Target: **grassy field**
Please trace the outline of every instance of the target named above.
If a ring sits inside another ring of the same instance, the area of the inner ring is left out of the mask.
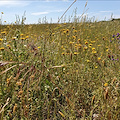
[[[76,22],[70,23],[56,24],[18,25],[0,25],[0,120],[120,120],[120,34],[120,20],[113,20],[115,21],[87,22]]]

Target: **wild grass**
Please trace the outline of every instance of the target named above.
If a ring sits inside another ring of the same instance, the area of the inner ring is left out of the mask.
[[[79,22],[55,24],[51,24],[15,25],[16,24],[8,25],[0,25],[0,85],[0,119],[3,120],[72,120],[120,120],[120,34],[120,21],[116,20],[112,21],[98,22],[84,22],[83,20]]]

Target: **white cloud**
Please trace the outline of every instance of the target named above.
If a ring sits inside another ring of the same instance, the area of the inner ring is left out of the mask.
[[[110,12],[111,13],[113,11],[101,11],[99,12],[105,13],[109,13]]]
[[[31,3],[28,1],[6,1],[2,0],[4,1],[0,1],[0,6],[9,7],[23,7],[29,5]]]
[[[36,13],[32,13],[31,15],[35,15],[36,16],[40,15],[49,14],[49,12],[34,12]]]
[[[61,12],[65,10],[58,9],[60,10],[52,10],[44,12],[39,12],[31,13],[31,15],[35,15],[35,16],[47,14],[55,12],[53,13],[57,12]]]

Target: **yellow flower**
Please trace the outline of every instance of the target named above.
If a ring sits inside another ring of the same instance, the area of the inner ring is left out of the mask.
[[[95,66],[96,70],[98,67],[99,66]]]
[[[92,50],[95,50],[95,48],[92,48]]]
[[[74,55],[80,54],[78,52],[74,52]]]
[[[87,62],[90,62],[90,60],[87,60]]]
[[[64,34],[66,34],[66,31],[63,31]]]
[[[42,47],[40,46],[37,48],[40,49]]]
[[[77,30],[75,30],[72,32],[77,33]]]
[[[12,37],[12,40],[16,40],[16,37]]]
[[[21,81],[19,82],[17,82],[16,85],[21,86],[22,85]]]
[[[73,39],[76,39],[76,36],[73,36]]]
[[[25,34],[20,34],[20,36],[23,36]]]
[[[105,83],[104,86],[107,87],[108,85],[108,83]]]
[[[85,43],[86,44],[88,44],[87,40]]]
[[[93,44],[89,44],[89,47],[93,46],[91,45]]]
[[[56,33],[52,33],[53,37],[55,34]]]
[[[6,31],[2,31],[4,32],[1,32],[1,34],[6,34]]]
[[[25,40],[25,38],[21,38],[21,40]]]
[[[69,29],[67,29],[66,31],[68,34],[69,30]]]
[[[100,56],[99,58],[98,56],[98,60],[101,60]]]
[[[4,49],[4,47],[1,47],[0,50],[3,51]]]
[[[70,41],[69,44],[74,44],[74,42]]]
[[[4,40],[0,38],[0,41],[2,41]]]
[[[6,46],[10,49],[12,47],[9,45]]]
[[[86,46],[85,45],[84,50],[87,50],[89,48]]]
[[[26,39],[30,37],[28,36],[25,37]]]
[[[65,55],[64,51],[63,53],[62,51],[62,55]]]
[[[95,50],[91,52],[93,53],[98,53],[95,51]]]
[[[61,47],[63,50],[63,45]]]

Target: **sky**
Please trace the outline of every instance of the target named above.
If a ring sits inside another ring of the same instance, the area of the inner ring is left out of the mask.
[[[56,23],[54,22],[58,22],[58,17],[59,19],[73,2],[75,0],[33,0],[35,1],[29,0],[25,0],[27,1],[21,0],[7,0],[9,1],[4,0],[0,0],[0,19],[2,20],[2,24],[10,24],[15,22],[18,15],[21,21],[22,17],[24,14],[25,12],[26,21],[25,19],[25,24],[32,24],[45,21],[45,19],[49,22]],[[83,16],[87,16],[87,18],[97,20],[95,21],[104,20],[110,20],[112,15],[113,18],[120,18],[120,9],[119,4],[120,6],[120,1],[118,0],[98,0],[100,1],[94,0],[77,0],[72,6],[66,13],[63,18],[67,20],[68,20],[69,16],[72,21],[72,15],[74,16],[76,10],[76,14],[78,18],[79,17],[83,14]],[[1,14],[2,11],[5,14]],[[86,4],[86,8],[85,6]],[[4,22],[5,21],[7,22]]]

